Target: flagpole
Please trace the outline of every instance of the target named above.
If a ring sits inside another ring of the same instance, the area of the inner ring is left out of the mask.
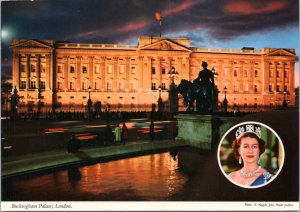
[[[162,34],[162,19],[160,19],[160,38]]]

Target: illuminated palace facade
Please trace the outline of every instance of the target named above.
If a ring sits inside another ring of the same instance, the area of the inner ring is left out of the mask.
[[[172,66],[179,74],[175,81],[178,86],[182,78],[191,81],[198,77],[202,61],[207,61],[209,70],[214,68],[217,73],[215,77],[215,82],[219,90],[219,105],[224,100],[224,86],[227,90],[226,95],[229,105],[239,105],[244,107],[253,106],[276,106],[281,105],[285,97],[289,105],[295,105],[294,76],[294,69],[297,56],[294,49],[268,48],[257,50],[252,48],[232,49],[223,49],[191,47],[189,38],[140,37],[136,46],[112,44],[97,44],[58,42],[51,40],[14,40],[12,44],[13,58],[13,87],[18,88],[21,106],[29,103],[37,105],[38,100],[49,106],[56,105],[64,109],[73,108],[77,110],[86,108],[89,95],[93,103],[101,101],[102,109],[138,111],[150,109],[153,103],[157,104],[160,95],[166,106],[168,99],[168,91],[171,80],[168,73]],[[182,98],[179,94],[179,106],[183,106]]]

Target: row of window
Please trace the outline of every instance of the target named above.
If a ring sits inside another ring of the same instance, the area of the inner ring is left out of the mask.
[[[81,73],[85,74],[88,73],[88,65],[83,65],[81,68]],[[107,65],[107,72],[108,74],[112,74],[113,70],[113,66],[114,65],[111,64]],[[98,64],[94,66],[94,72],[95,74],[99,74],[100,72],[100,64]],[[125,65],[119,65],[119,72],[120,74],[124,74],[125,72]],[[69,68],[69,72],[71,73],[75,73],[76,71],[76,66],[74,65],[70,65]],[[63,73],[63,67],[62,65],[58,65],[57,68],[57,73]],[[136,73],[136,66],[131,66],[131,73],[134,74]]]
[[[46,66],[43,62],[40,66],[40,72],[45,73],[46,71]],[[34,64],[30,64],[30,72],[36,72],[37,66]],[[20,71],[22,72],[26,72],[26,65],[24,64],[20,64]]]
[[[29,89],[34,89],[38,88],[36,86],[36,81],[33,80],[29,82]],[[40,84],[40,88],[42,89],[46,89],[46,83],[45,81],[41,81]],[[26,81],[21,81],[21,83],[20,88],[22,89],[26,89]]]
[[[36,81],[33,80],[29,82],[29,89],[36,89]],[[76,89],[75,82],[69,82],[69,88],[70,90],[74,90]],[[93,89],[98,90],[100,89],[100,83],[95,81]],[[125,83],[120,81],[119,86],[119,90],[125,90]],[[46,88],[46,84],[45,80],[40,82],[40,86],[41,90]],[[57,87],[58,91],[63,89],[63,85],[62,81],[57,83]],[[87,90],[88,88],[88,83],[86,82],[82,82],[82,90]],[[112,83],[107,81],[106,85],[106,89],[108,90],[112,90]],[[20,89],[25,89],[26,87],[26,81],[21,81]],[[157,90],[158,88],[156,83],[152,83],[151,86],[151,90]],[[130,84],[131,90],[135,90],[136,88],[136,83],[132,83]],[[276,85],[276,92],[282,92],[281,87],[280,85]],[[166,83],[162,83],[161,86],[161,90],[166,90]],[[239,91],[239,87],[238,85],[234,85],[234,92],[238,92]],[[247,83],[244,87],[244,91],[249,91],[249,86]],[[254,84],[254,92],[258,92],[258,86]],[[273,85],[269,85],[269,92],[273,92]],[[283,90],[283,91],[287,91],[288,89],[287,85],[284,85]]]
[[[72,82],[69,82],[69,90],[76,90],[76,85],[74,81],[70,81]],[[124,91],[125,89],[125,84],[124,82],[120,82],[118,88],[119,91]],[[82,90],[88,90],[88,83],[86,82],[82,82],[81,87]],[[100,84],[99,82],[95,82],[93,87],[91,88],[95,90],[100,90]],[[106,85],[106,90],[112,91],[112,82],[107,82]],[[61,82],[57,82],[57,89],[59,90],[63,90],[63,83]],[[132,82],[131,84],[130,82],[130,90],[136,90],[136,83]]]

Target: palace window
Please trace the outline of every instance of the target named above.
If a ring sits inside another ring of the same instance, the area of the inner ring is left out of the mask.
[[[255,70],[255,77],[258,77],[258,70]]]
[[[284,71],[284,78],[287,78],[287,71]]]
[[[45,81],[41,81],[40,87],[41,89],[45,89],[46,87],[46,82]]]
[[[42,64],[41,65],[41,73],[45,73],[46,71],[46,67],[44,63]]]
[[[82,90],[87,90],[88,88],[87,83],[88,82],[84,81],[82,83]]]
[[[20,64],[20,71],[22,72],[26,72],[25,68],[25,64]]]
[[[107,73],[110,74],[112,73],[112,64],[108,64],[107,69]]]
[[[107,82],[106,86],[107,84],[107,90],[110,91],[112,90],[112,83],[111,82]]]
[[[284,85],[284,91],[287,92],[287,85]]]
[[[57,82],[57,88],[58,90],[62,90],[62,82]]]
[[[157,73],[156,72],[155,67],[152,67],[151,72],[153,74]]]
[[[276,77],[280,77],[280,74],[278,69],[276,72]]]
[[[96,65],[95,66],[95,73],[98,74],[100,73],[100,65],[98,64]]]
[[[36,87],[36,81],[30,81],[30,89],[35,89]]]
[[[36,70],[36,69],[35,65],[31,64],[30,68],[31,66],[31,72],[35,72]]]
[[[166,90],[166,83],[162,83],[161,89],[164,90]]]
[[[244,86],[244,91],[247,92],[249,91],[249,86],[250,85],[246,84]]]
[[[125,65],[120,65],[119,68],[119,73],[122,74],[123,74],[125,69]]]
[[[254,92],[258,92],[258,86],[256,85],[254,85]]]
[[[24,89],[26,88],[26,81],[21,81],[21,87],[19,88]]]
[[[237,70],[234,70],[234,75],[236,78],[237,74]]]
[[[95,90],[99,90],[100,88],[100,83],[99,82],[95,82],[94,84],[94,88]]]
[[[74,66],[70,66],[70,73],[75,73],[75,67]]]
[[[276,85],[276,92],[280,92],[280,85]]]
[[[75,82],[70,82],[70,90],[75,90]]]
[[[269,85],[269,92],[273,92],[272,85]]]
[[[131,73],[134,74],[136,73],[136,67],[135,66],[131,66]]]
[[[62,67],[63,66],[59,65],[57,67],[57,73],[62,73]]]
[[[125,84],[122,80],[120,83],[119,81],[119,89],[120,91],[124,91],[125,89]]]
[[[87,73],[87,66],[82,66],[82,73]]]
[[[238,85],[236,84],[234,84],[234,92],[238,92]]]
[[[165,75],[166,73],[166,69],[164,67],[162,70],[162,74]]]
[[[152,83],[151,88],[151,90],[156,90],[156,83]]]

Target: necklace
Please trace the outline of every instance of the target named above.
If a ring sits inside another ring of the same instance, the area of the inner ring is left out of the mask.
[[[240,170],[240,173],[241,177],[245,178],[249,178],[253,176],[258,172],[261,167],[260,165],[256,170],[252,171],[253,172],[244,173],[243,169]]]

